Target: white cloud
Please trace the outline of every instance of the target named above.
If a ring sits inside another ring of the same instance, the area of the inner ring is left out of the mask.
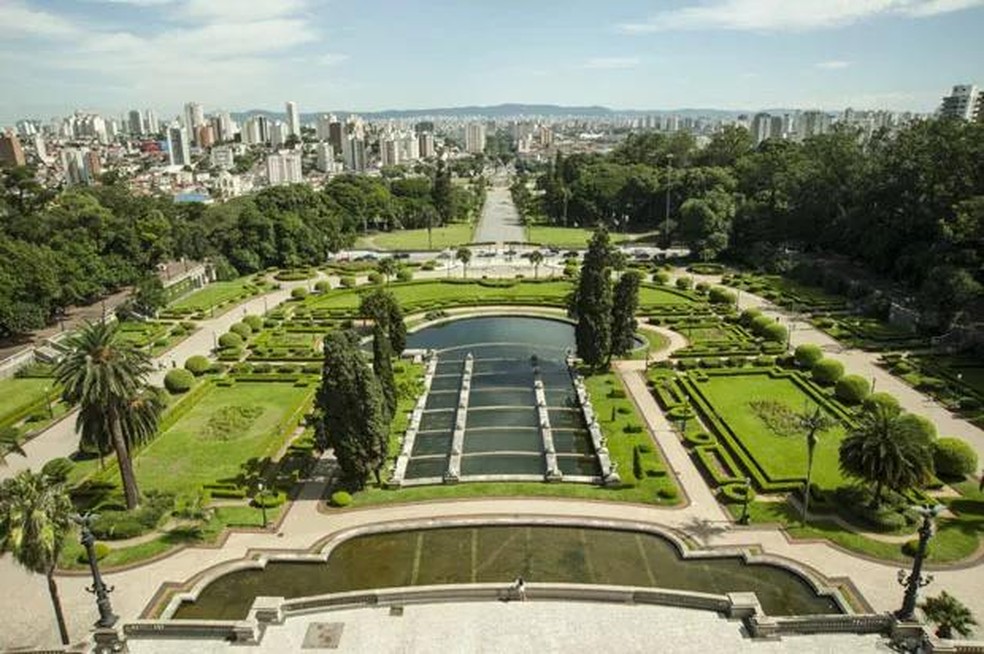
[[[179,10],[180,15],[196,20],[219,20],[223,22],[250,22],[273,19],[295,15],[306,7],[306,0],[264,0],[248,2],[241,0],[187,0]]]
[[[315,58],[315,64],[322,66],[332,66],[343,62],[349,59],[349,55],[338,53],[327,53]]]
[[[21,3],[14,1],[9,2],[0,2],[0,23],[3,27],[4,36],[25,36],[60,37],[72,35],[77,31],[72,23],[56,15],[43,11],[32,9]]]
[[[710,2],[659,12],[644,21],[619,24],[619,30],[630,33],[645,33],[676,30],[707,29],[774,31],[788,30],[801,31],[838,27],[881,14],[893,14],[911,17],[925,17],[984,5],[984,0],[715,0]]]
[[[821,69],[830,70],[843,69],[851,66],[852,62],[844,60],[827,60],[815,64],[815,67]]]
[[[582,67],[588,69],[624,69],[635,68],[640,64],[640,60],[636,57],[594,57],[587,60],[583,63]]]

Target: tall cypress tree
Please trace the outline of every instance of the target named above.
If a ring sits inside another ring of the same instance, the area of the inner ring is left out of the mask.
[[[629,271],[624,273],[616,284],[614,290],[614,300],[611,317],[612,322],[611,355],[621,356],[629,352],[634,344],[634,336],[637,325],[635,315],[638,305],[638,299],[640,280],[640,274],[635,271]]]
[[[589,366],[597,368],[609,361],[612,339],[611,323],[613,300],[610,269],[611,247],[608,232],[603,226],[598,226],[591,240],[581,270],[576,296],[576,312],[578,321],[575,331],[578,356]]]
[[[388,423],[392,421],[397,405],[397,395],[392,360],[392,351],[389,337],[378,323],[373,327],[373,370],[380,384],[386,421]]]
[[[387,290],[379,288],[363,296],[360,306],[360,313],[363,317],[371,319],[376,325],[380,325],[389,338],[392,353],[399,355],[405,349],[407,331],[402,310],[396,298]]]
[[[350,332],[337,331],[327,334],[323,342],[325,351],[322,384],[317,397],[318,411],[328,446],[332,448],[347,482],[356,489],[362,489],[370,473],[374,473],[378,483],[387,452],[389,426],[386,417],[380,384],[358,347],[355,335]]]

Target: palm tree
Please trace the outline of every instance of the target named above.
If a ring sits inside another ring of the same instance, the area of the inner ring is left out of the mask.
[[[0,553],[10,552],[17,563],[34,573],[45,575],[54,610],[62,644],[68,645],[69,638],[54,573],[64,540],[71,527],[71,515],[73,507],[67,494],[61,486],[42,475],[26,470],[0,484]]]
[[[21,445],[20,440],[20,432],[14,427],[7,427],[0,430],[0,466],[6,465],[6,457],[10,454],[18,454],[22,456],[27,456]]]
[[[57,365],[55,372],[56,380],[62,386],[64,399],[71,404],[80,406],[76,426],[83,442],[94,443],[102,450],[107,445],[112,447],[117,459],[127,507],[132,510],[139,504],[139,493],[131,459],[131,447],[150,438],[156,431],[163,404],[157,393],[146,387],[146,380],[152,368],[148,356],[134,347],[118,341],[116,324],[88,323],[70,339],[71,353]]]
[[[397,274],[399,267],[396,259],[392,257],[388,257],[379,261],[377,265],[377,271],[384,276],[385,281],[388,283],[391,277]]]
[[[859,478],[875,485],[871,507],[875,508],[881,503],[883,487],[887,486],[897,491],[903,491],[919,484],[931,475],[933,470],[931,443],[918,429],[914,429],[912,425],[897,408],[878,405],[867,410],[861,418],[857,427],[842,441],[839,452],[840,468],[845,474]]]
[[[529,257],[531,262],[535,269],[535,278],[538,279],[538,271],[539,265],[544,261],[544,255],[539,250],[535,250],[531,252]]]
[[[808,458],[803,510],[803,523],[807,523],[810,497],[812,472],[815,451],[820,435],[835,424],[818,405],[813,412],[807,411],[796,416],[798,428],[806,435]]]
[[[472,254],[471,250],[467,247],[462,247],[457,250],[456,259],[462,263],[463,267],[463,277],[467,277],[467,267],[472,258]]]
[[[954,632],[967,637],[972,631],[971,627],[978,624],[967,607],[954,597],[943,590],[938,597],[928,597],[921,607],[926,618],[937,625],[936,635],[941,638],[951,639]]]

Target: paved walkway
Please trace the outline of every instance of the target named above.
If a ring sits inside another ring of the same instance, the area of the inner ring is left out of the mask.
[[[496,243],[515,242],[525,242],[525,232],[518,213],[512,199],[508,186],[497,184],[489,188],[474,239],[475,242],[492,242]]]
[[[767,555],[798,561],[801,565],[830,577],[849,577],[878,612],[896,609],[902,595],[895,581],[898,565],[876,563],[857,557],[823,542],[791,542],[777,527],[736,527],[721,510],[646,388],[637,362],[626,362],[619,367],[628,389],[690,501],[685,509],[607,502],[595,502],[567,499],[486,499],[390,505],[358,510],[319,512],[318,493],[307,492],[291,507],[278,533],[232,533],[221,549],[191,548],[138,568],[107,575],[107,582],[116,587],[112,597],[115,609],[124,620],[137,618],[163,581],[184,582],[205,569],[242,558],[255,549],[307,549],[342,530],[394,521],[434,520],[451,516],[480,517],[505,515],[515,517],[551,516],[576,520],[629,521],[659,526],[682,533],[700,545],[714,548],[752,547]],[[0,587],[18,589],[0,600],[0,647],[38,647],[58,642],[44,578],[24,572],[6,557],[0,560]],[[89,582],[84,576],[58,577],[71,633],[78,639],[83,639],[96,616],[94,602],[85,589]],[[975,568],[935,571],[935,582],[927,591],[935,594],[944,588],[960,598],[977,616],[984,615],[984,596],[980,593],[982,565]],[[211,332],[203,330],[170,354],[179,360],[211,348]],[[241,308],[205,324],[219,333],[242,316]],[[810,336],[806,327],[794,333],[794,342],[825,342]],[[244,305],[248,313],[262,313],[262,298]],[[287,289],[267,297],[269,307],[287,297]],[[903,394],[882,386],[878,376],[879,388],[895,393],[903,403],[911,402]],[[743,304],[758,300],[742,292]],[[68,443],[74,449],[74,433]],[[943,429],[944,433],[964,433]]]

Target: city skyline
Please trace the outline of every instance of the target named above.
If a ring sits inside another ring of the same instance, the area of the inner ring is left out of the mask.
[[[0,48],[0,81],[8,91],[0,101],[0,125],[27,117],[44,119],[82,108],[113,114],[134,107],[154,107],[163,118],[178,114],[187,101],[202,102],[208,111],[284,110],[284,99],[294,100],[302,113],[331,110],[368,111],[512,103],[600,105],[619,110],[668,110],[691,108],[753,111],[766,108],[881,109],[932,112],[954,83],[984,81],[984,50],[979,37],[984,21],[983,0],[858,0],[850,2],[751,0],[674,0],[653,8],[634,0],[610,9],[585,2],[565,3],[563,11],[506,0],[496,5],[455,6],[436,3],[409,8],[388,0],[375,0],[358,8],[289,0],[272,5],[213,0],[11,0],[0,5],[7,36]]]

